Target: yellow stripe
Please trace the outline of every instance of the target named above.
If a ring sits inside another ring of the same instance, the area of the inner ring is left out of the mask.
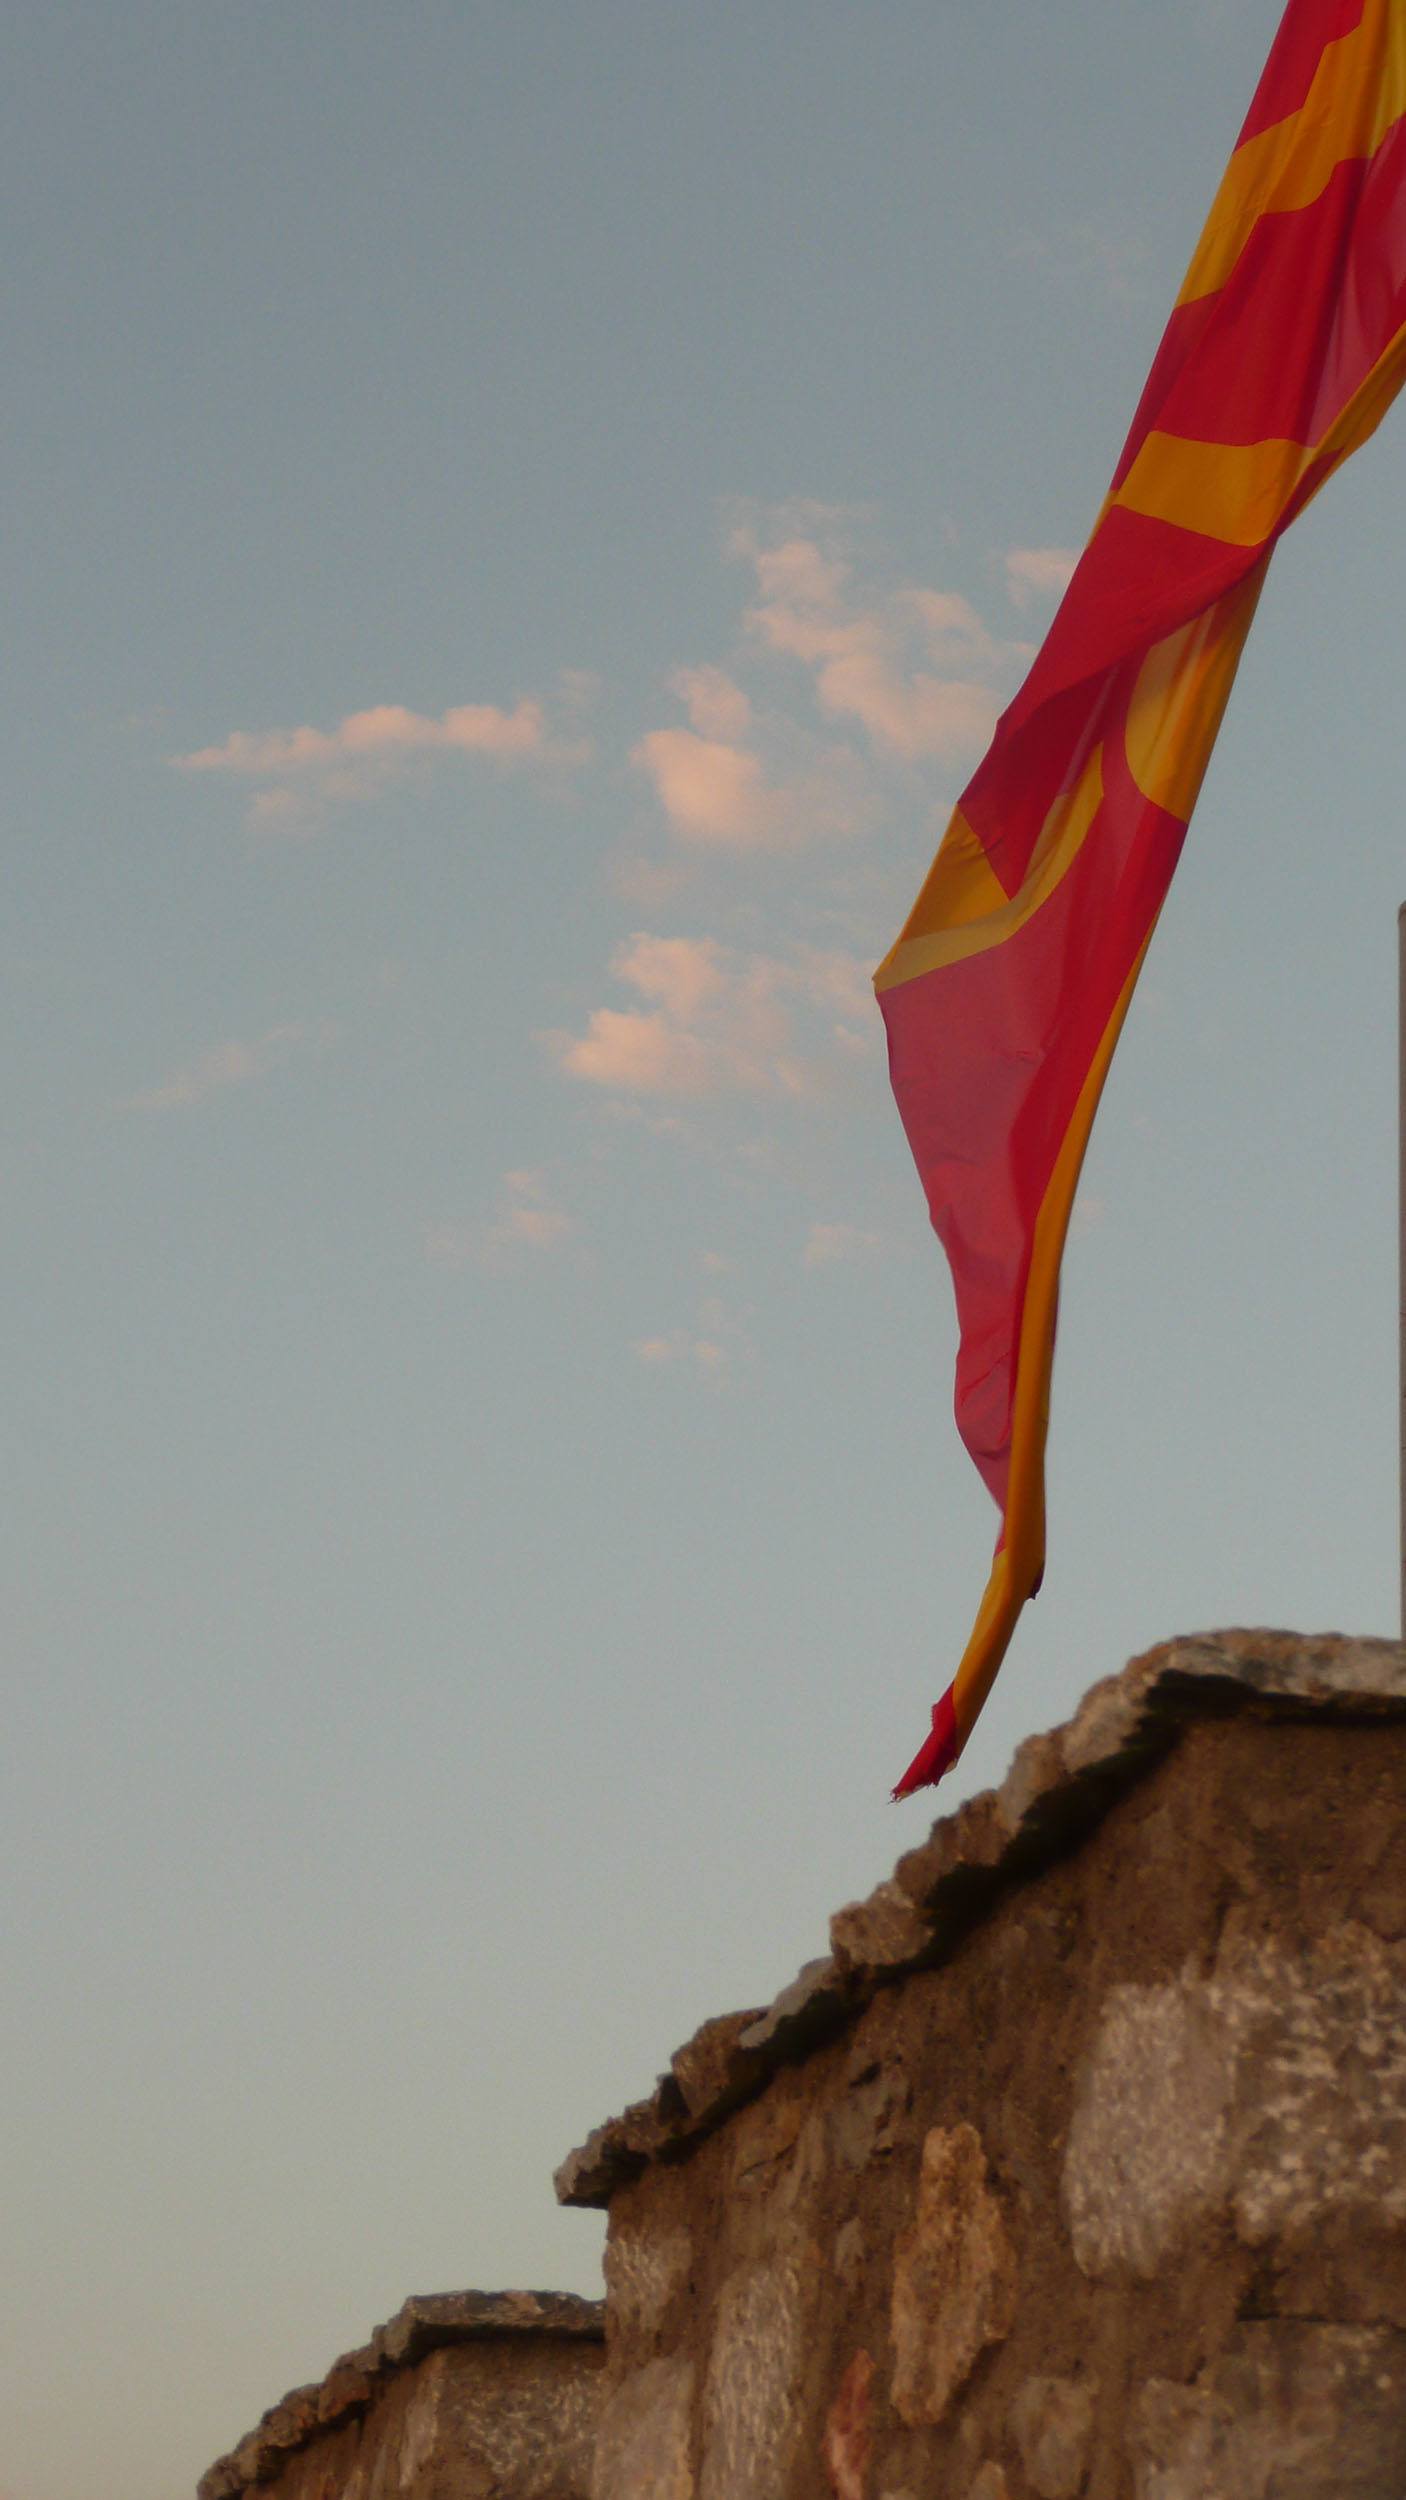
[[[1248,445],[1229,445],[1153,431],[1145,440],[1113,501],[1131,511],[1236,545],[1258,546],[1268,538],[1318,448],[1284,438],[1271,438]]]
[[[1124,727],[1125,753],[1132,777],[1145,797],[1184,821],[1190,820],[1235,676],[1268,565],[1267,555],[1242,585],[1149,651],[1136,680]]]
[[[1156,923],[1154,918],[1100,1041],[1077,1100],[1037,1217],[1018,1343],[1005,1542],[996,1556],[976,1621],[952,1686],[959,1753],[994,1682],[1022,1608],[1040,1579],[1045,1553],[1044,1463],[1061,1259],[1085,1150],[1108,1069]]]
[[[1269,438],[1251,445],[1229,445],[1153,431],[1143,444],[1113,502],[1140,514],[1231,545],[1262,546],[1281,523],[1284,511],[1313,467],[1322,469],[1312,488],[1316,494],[1332,469],[1374,432],[1406,376],[1406,331],[1397,333],[1352,397],[1317,442],[1307,446],[1286,438]]]
[[[990,865],[985,849],[960,807],[954,811],[924,883],[886,961],[892,961],[906,942],[916,935],[940,928],[961,927],[987,918],[1004,907],[1010,899]]]
[[[1184,305],[1216,291],[1228,279],[1258,219],[1268,211],[1291,211],[1308,206],[1323,193],[1338,164],[1373,154],[1391,125],[1406,112],[1406,14],[1398,0],[1367,0],[1359,27],[1325,48],[1307,98],[1298,112],[1250,139],[1233,154],[1177,302]]]
[[[1046,817],[1019,893],[1009,898],[990,868],[973,831],[959,810],[954,817],[934,865],[899,938],[873,977],[879,993],[924,973],[999,945],[1014,935],[1050,896],[1067,871],[1089,832],[1103,795],[1101,744],[1093,750],[1075,787],[1057,799]],[[969,908],[960,919],[943,926],[939,917],[955,891]]]

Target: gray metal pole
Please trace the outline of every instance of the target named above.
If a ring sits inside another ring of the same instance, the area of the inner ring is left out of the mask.
[[[1398,1129],[1399,1243],[1399,1307],[1400,1501],[1401,1637],[1406,1644],[1406,903],[1398,909]]]

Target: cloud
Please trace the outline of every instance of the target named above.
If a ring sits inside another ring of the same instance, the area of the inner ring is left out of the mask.
[[[861,959],[837,951],[797,945],[785,956],[727,950],[711,939],[660,938],[637,932],[616,951],[611,968],[615,979],[650,1002],[644,1008],[597,1007],[581,1034],[550,1033],[541,1037],[565,1075],[617,1094],[667,1096],[690,1101],[739,1093],[794,1097],[827,1091],[847,1058],[874,1047],[877,1026],[867,972]]]
[[[816,1223],[811,1226],[803,1252],[803,1262],[809,1269],[850,1262],[875,1256],[884,1248],[883,1239],[878,1233],[842,1223]]]
[[[727,1064],[723,1053],[695,1035],[675,1029],[663,1015],[601,1008],[593,1011],[583,1036],[549,1035],[565,1074],[616,1091],[695,1098],[727,1090]],[[735,1070],[735,1083],[755,1082]]]
[[[660,1366],[683,1361],[691,1363],[706,1376],[714,1378],[726,1367],[729,1359],[725,1348],[715,1340],[691,1335],[687,1330],[677,1330],[666,1336],[649,1337],[635,1341],[634,1350],[641,1361],[649,1365]]]
[[[676,670],[670,681],[672,691],[686,704],[694,728],[707,739],[734,740],[746,734],[750,725],[752,709],[750,698],[723,670],[711,665]]]
[[[1077,551],[1060,548],[1017,548],[1007,552],[1004,561],[1007,590],[1014,604],[1022,609],[1056,600],[1064,592],[1078,561]]]
[[[716,1295],[709,1294],[700,1299],[695,1324],[634,1340],[633,1351],[641,1362],[654,1369],[681,1366],[712,1387],[721,1387],[733,1372],[737,1363],[750,1357],[754,1350],[744,1321]]]
[[[759,595],[746,614],[746,627],[753,639],[772,653],[796,660],[812,672],[817,705],[829,719],[857,721],[879,754],[910,764],[929,759],[949,763],[979,753],[990,737],[1001,703],[992,679],[1010,657],[962,596],[917,585],[905,586],[875,601],[855,595],[852,563],[813,538],[787,537],[774,544],[754,522],[743,522],[730,533],[729,551],[752,564]]]
[[[758,847],[773,839],[775,825],[774,798],[766,789],[761,763],[755,755],[721,740],[704,738],[691,730],[676,728],[651,731],[631,750],[631,762],[652,779],[661,805],[674,831],[687,840],[744,848]]]
[[[1060,280],[1085,284],[1092,279],[1099,281],[1110,300],[1130,305],[1146,298],[1147,243],[1123,230],[1115,231],[1091,221],[1063,220],[1020,233],[1011,244],[1012,258],[1045,266]]]
[[[462,1227],[441,1225],[426,1230],[425,1255],[433,1265],[458,1269],[471,1262],[499,1268],[517,1254],[535,1255],[557,1246],[573,1231],[571,1220],[554,1198],[547,1176],[539,1170],[522,1169],[506,1172],[499,1186],[494,1213],[487,1221]]]
[[[314,1025],[290,1023],[276,1026],[254,1041],[228,1040],[210,1049],[160,1084],[124,1097],[121,1108],[140,1112],[158,1112],[191,1107],[216,1092],[248,1083],[265,1075],[302,1048],[326,1048],[336,1037],[336,1026],[325,1022]]]
[[[680,1022],[688,1023],[721,995],[728,981],[718,944],[711,939],[663,938],[636,933],[617,954],[614,966],[617,976],[660,1004],[667,1015]]]
[[[510,711],[489,703],[452,705],[437,719],[388,702],[349,714],[330,732],[306,726],[257,732],[235,730],[221,743],[171,758],[174,767],[185,772],[223,774],[261,785],[251,800],[251,819],[261,826],[286,830],[304,830],[331,806],[370,801],[396,779],[434,759],[478,757],[504,768],[533,762],[581,760],[587,749],[552,738],[542,702],[525,696]],[[580,709],[580,684],[572,678],[563,696],[569,710]]]
[[[853,755],[843,748],[829,750],[813,769],[781,780],[770,780],[761,757],[752,750],[676,726],[649,732],[631,749],[631,764],[648,776],[673,833],[684,843],[741,852],[798,847],[811,839],[852,835],[865,822],[870,807]]]

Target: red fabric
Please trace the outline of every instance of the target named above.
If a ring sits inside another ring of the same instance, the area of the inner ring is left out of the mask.
[[[1016,1347],[1011,1315],[1023,1305],[1031,1235],[1080,1087],[1179,858],[1186,827],[1135,789],[1118,738],[1104,748],[1104,799],[1080,851],[1043,908],[1002,944],[896,985],[881,995],[894,1093],[937,1231],[952,1268],[960,1329],[955,1401],[957,1428],[999,1509],[1006,1507]]]
[[[1291,0],[1277,35],[1238,140],[1238,146],[1297,111],[1308,96],[1324,46],[1351,32],[1361,23],[1365,0]]]
[[[898,1801],[924,1786],[936,1784],[952,1766],[958,1755],[958,1744],[951,1690],[932,1708],[932,1731],[892,1792],[894,1801]]]

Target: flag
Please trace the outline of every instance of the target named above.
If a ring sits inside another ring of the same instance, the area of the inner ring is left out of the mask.
[[[1199,790],[1275,542],[1333,471],[1376,427],[1406,375],[1406,0],[1291,0],[1146,384],[1107,498],[1045,641],[956,810],[911,914],[876,975],[895,1096],[954,1281],[959,1325],[955,1407],[959,1433],[1002,1514],[993,1567],[968,1646],[896,1797],[937,1780],[959,1756],[1044,1563],[1044,1456],[1060,1262],[1080,1167],[1102,1085]]]

